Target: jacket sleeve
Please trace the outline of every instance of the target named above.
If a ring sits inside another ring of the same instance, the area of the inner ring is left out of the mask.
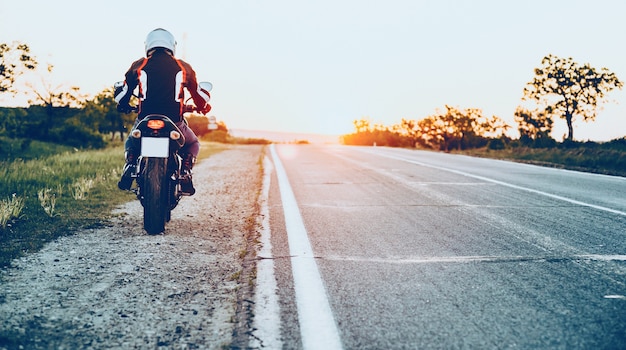
[[[194,103],[199,110],[204,110],[208,106],[210,99],[210,93],[207,91],[201,88],[197,81],[196,74],[192,67],[187,63],[181,60],[181,63],[186,71],[186,87],[190,93],[194,102]]]
[[[138,84],[138,77],[137,68],[144,59],[139,60],[134,62],[125,74],[125,80],[122,86],[115,89],[114,94],[114,99],[118,105],[128,106],[134,91]]]

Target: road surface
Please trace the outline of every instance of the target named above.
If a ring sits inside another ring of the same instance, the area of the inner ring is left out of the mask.
[[[258,297],[266,301],[257,304],[259,318],[277,320],[259,325],[257,345],[290,349],[342,348],[347,349],[613,349],[626,348],[626,178],[597,175],[450,154],[386,148],[309,145],[273,145],[268,156],[272,161],[268,195],[268,249],[260,253]],[[269,291],[263,285],[267,262],[271,265]]]

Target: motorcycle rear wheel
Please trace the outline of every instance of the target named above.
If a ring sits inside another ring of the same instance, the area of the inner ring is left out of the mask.
[[[164,232],[169,209],[169,200],[167,172],[167,158],[148,158],[146,161],[143,182],[144,189],[142,189],[144,200],[144,228],[147,233],[152,235]]]

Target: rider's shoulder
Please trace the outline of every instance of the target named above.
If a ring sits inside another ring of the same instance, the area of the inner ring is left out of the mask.
[[[145,56],[134,61],[131,65],[131,69],[134,69],[143,65],[146,60]]]
[[[182,65],[187,71],[191,72],[195,72],[194,71],[191,65],[187,62],[181,59],[176,58],[180,65]]]

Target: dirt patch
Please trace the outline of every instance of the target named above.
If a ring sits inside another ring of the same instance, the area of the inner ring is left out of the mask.
[[[1,271],[0,312],[0,349],[160,348],[216,349],[238,347],[248,323],[246,308],[241,306],[242,299],[249,299],[252,264],[248,258],[253,256],[254,222],[258,212],[258,199],[262,175],[259,163],[262,146],[237,146],[217,154],[199,163],[194,170],[197,193],[191,197],[184,198],[175,210],[164,235],[148,236],[142,229],[142,209],[138,201],[131,202],[118,210],[120,217],[112,221],[110,227],[82,232],[52,242],[39,252],[15,261],[14,267]]]

